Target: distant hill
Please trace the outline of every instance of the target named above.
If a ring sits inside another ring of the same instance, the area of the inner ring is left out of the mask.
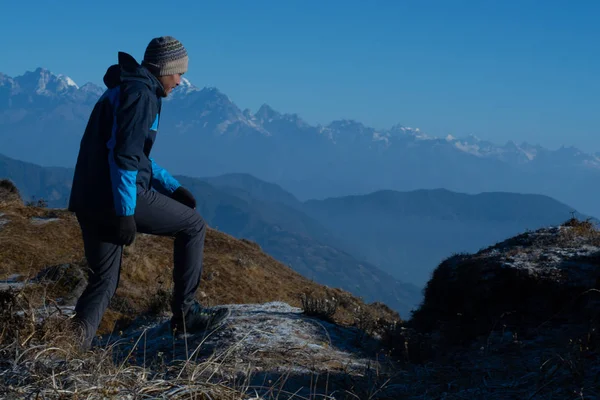
[[[256,199],[270,203],[280,203],[298,209],[302,208],[302,203],[295,196],[278,185],[261,180],[249,174],[239,173],[234,173],[211,177],[202,177],[201,179],[217,187],[235,192],[241,198],[247,197]]]
[[[38,165],[13,159],[0,154],[0,178],[6,177],[11,179],[19,189],[22,198],[26,201],[38,199],[45,199],[50,207],[62,207],[66,206],[71,188],[72,180],[73,170],[69,168],[53,167],[42,167]]]
[[[399,279],[419,285],[425,284],[429,280],[431,272],[442,260],[454,253],[476,251],[485,246],[531,229],[560,224],[573,216],[584,217],[571,207],[546,196],[509,193],[485,193],[473,195],[441,190],[419,190],[408,192],[380,191],[364,196],[351,196],[306,202],[304,211],[344,238],[346,243],[340,247],[352,251],[353,255],[373,263]]]

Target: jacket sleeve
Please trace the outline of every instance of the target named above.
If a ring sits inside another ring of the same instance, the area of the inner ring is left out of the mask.
[[[150,101],[147,94],[142,91],[136,91],[129,93],[116,93],[114,100],[114,118],[111,139],[108,144],[109,152],[109,164],[115,210],[118,216],[129,216],[134,214],[136,205],[136,181],[138,170],[138,165],[142,155],[147,132],[151,124]]]
[[[153,158],[150,158],[152,167],[152,186],[158,191],[163,194],[168,195],[172,194],[175,190],[181,186],[181,185],[170,173],[155,162]]]

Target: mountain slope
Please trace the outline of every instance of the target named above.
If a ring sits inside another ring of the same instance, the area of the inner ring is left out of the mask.
[[[232,304],[233,314],[226,326],[214,332],[175,339],[167,335],[168,301],[164,291],[169,289],[172,260],[172,239],[141,235],[125,253],[121,284],[101,326],[100,346],[85,355],[72,350],[64,323],[72,312],[62,295],[74,282],[46,273],[55,266],[85,271],[78,224],[68,212],[20,206],[5,206],[0,196],[0,277],[20,275],[8,283],[15,291],[2,291],[2,350],[0,391],[11,397],[27,395],[80,394],[84,385],[88,395],[129,395],[133,392],[234,399],[254,397],[276,398],[334,396],[344,392],[350,398],[393,399],[452,398],[505,399],[508,392],[515,398],[599,398],[598,379],[600,346],[597,289],[600,278],[600,233],[590,224],[572,219],[565,224],[522,234],[470,254],[455,255],[440,263],[426,289],[424,302],[410,320],[401,321],[383,305],[367,305],[348,293],[314,284],[262,252],[257,245],[209,229],[207,237],[206,266],[198,298],[207,305]],[[307,292],[317,297],[341,300],[333,318],[337,325],[313,319],[279,301],[299,305],[298,297]],[[365,308],[368,316],[382,318],[382,340],[363,334],[360,319]],[[235,303],[268,302],[274,299],[278,302],[256,305]],[[44,275],[48,280],[27,279]]]
[[[241,173],[233,173],[211,177],[202,177],[201,179],[215,186],[225,190],[233,190],[240,197],[250,197],[259,200],[271,203],[278,203],[295,208],[301,208],[302,204],[297,198],[287,191],[286,191],[278,185],[260,180],[249,174]]]

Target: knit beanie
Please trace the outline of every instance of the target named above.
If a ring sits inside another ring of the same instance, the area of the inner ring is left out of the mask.
[[[153,38],[149,43],[145,51],[142,64],[152,72],[155,76],[161,76],[175,74],[182,74],[186,72],[188,67],[188,55],[186,50],[178,40],[170,36],[164,36]]]

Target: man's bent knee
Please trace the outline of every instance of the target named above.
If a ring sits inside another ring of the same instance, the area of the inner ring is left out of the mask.
[[[198,212],[194,211],[189,220],[188,227],[184,231],[185,234],[190,236],[205,235],[206,231],[206,225],[205,221],[202,217]]]

